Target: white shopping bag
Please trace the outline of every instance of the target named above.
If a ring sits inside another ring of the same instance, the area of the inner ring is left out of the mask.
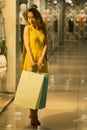
[[[43,86],[44,78],[45,74],[41,74],[27,71],[22,71],[22,72],[18,85],[14,100],[14,104],[15,104],[21,107],[25,107],[34,109],[38,109],[39,108],[38,101],[40,101],[39,97],[40,99],[41,95],[40,97],[41,94],[39,94],[43,91],[41,91]]]

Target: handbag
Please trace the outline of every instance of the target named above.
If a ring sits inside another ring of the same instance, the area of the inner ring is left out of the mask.
[[[19,106],[22,107],[30,108],[35,109],[44,108],[46,103],[46,98],[45,96],[47,92],[46,91],[47,89],[45,88],[43,92],[44,85],[43,87],[44,83],[46,84],[46,80],[47,82],[45,74],[36,73],[32,72],[26,71],[23,70],[21,74],[21,75],[18,85],[15,96],[14,100],[14,104]],[[43,97],[42,94],[43,94],[45,93],[45,94]]]

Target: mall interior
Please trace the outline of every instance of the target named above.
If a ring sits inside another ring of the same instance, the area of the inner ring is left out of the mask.
[[[87,71],[87,0],[0,0],[0,130],[30,130],[87,130]],[[48,47],[47,51],[48,69],[49,78],[48,83],[47,97],[46,106],[44,109],[40,109],[38,115],[39,113],[39,118],[41,125],[37,127],[32,127],[30,124],[29,113],[29,109],[25,107],[21,107],[14,104],[14,99],[16,92],[21,73],[23,60],[23,30],[25,26],[24,15],[27,9],[32,7],[32,5],[36,7],[40,12],[42,16],[47,28],[48,38]]]

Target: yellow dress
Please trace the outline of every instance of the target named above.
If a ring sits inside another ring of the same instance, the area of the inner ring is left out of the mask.
[[[39,57],[40,58],[45,42],[45,37],[41,30],[39,30],[30,25],[29,26],[29,31],[30,37],[29,35],[30,39],[30,46],[33,58],[36,64],[38,61]],[[26,52],[25,60],[24,61],[23,70],[37,72],[38,70],[37,66],[35,66],[32,68],[31,69],[29,58]],[[48,69],[46,56],[45,58],[44,56],[43,63],[44,65],[40,70],[41,73],[48,73]]]

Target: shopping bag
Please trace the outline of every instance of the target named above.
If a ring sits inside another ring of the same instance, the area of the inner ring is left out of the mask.
[[[14,100],[14,104],[15,104],[21,107],[25,107],[35,109],[37,109],[38,105],[37,106],[40,95],[43,85],[44,78],[45,74],[41,74],[27,71],[22,71],[22,72],[18,85],[15,96]]]
[[[41,91],[38,99],[37,108],[41,109],[46,107],[46,101],[47,97],[48,83],[48,79],[49,77],[47,72],[44,76],[44,79]]]

